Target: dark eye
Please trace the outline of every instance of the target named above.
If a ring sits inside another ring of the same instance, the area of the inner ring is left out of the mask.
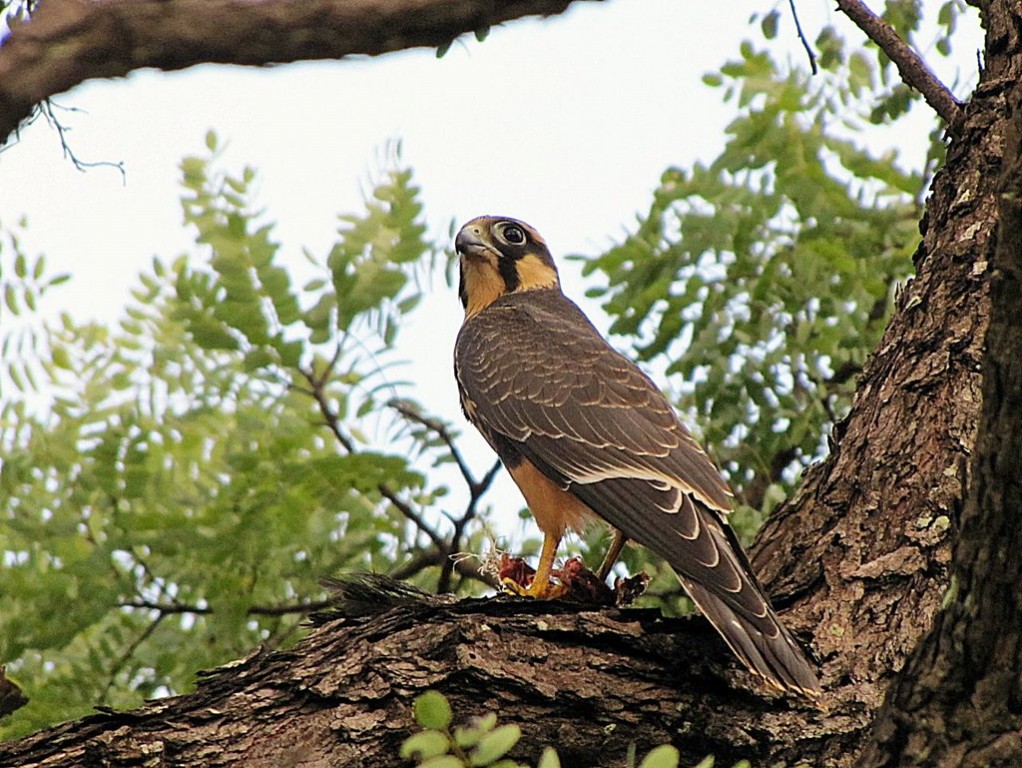
[[[512,224],[507,224],[502,228],[500,233],[505,241],[512,245],[523,245],[526,241],[526,237],[524,232],[519,226]]]

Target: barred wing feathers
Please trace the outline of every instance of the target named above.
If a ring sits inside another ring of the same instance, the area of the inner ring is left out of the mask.
[[[506,294],[464,324],[455,349],[456,372],[466,411],[500,453],[499,443],[507,441],[551,480],[580,499],[605,521],[664,558],[673,567],[687,591],[739,658],[774,684],[817,695],[820,685],[798,645],[777,619],[726,519],[731,495],[719,472],[678,418],[663,394],[633,363],[610,347],[579,309],[556,288]]]

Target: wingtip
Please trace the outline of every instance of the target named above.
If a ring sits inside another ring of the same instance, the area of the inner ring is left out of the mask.
[[[823,693],[817,673],[800,644],[784,627],[767,602],[765,615],[758,616],[753,620],[741,614],[719,596],[701,586],[681,578],[682,583],[706,617],[744,665],[777,691],[803,696],[819,706]]]

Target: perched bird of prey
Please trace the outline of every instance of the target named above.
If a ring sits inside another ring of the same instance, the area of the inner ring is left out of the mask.
[[[554,597],[560,592],[550,575],[559,542],[568,528],[581,529],[594,516],[613,527],[616,536],[599,575],[605,577],[627,539],[645,546],[669,562],[690,596],[740,659],[774,686],[815,696],[821,692],[817,677],[797,642],[780,623],[726,519],[731,509],[731,493],[715,466],[682,423],[662,392],[635,364],[612,348],[575,304],[562,293],[555,264],[545,242],[533,228],[515,219],[485,216],[467,222],[454,242],[460,258],[460,296],[466,315],[455,346],[455,371],[464,412],[494,449],[520,489],[545,539],[534,580],[524,593],[534,597]]]

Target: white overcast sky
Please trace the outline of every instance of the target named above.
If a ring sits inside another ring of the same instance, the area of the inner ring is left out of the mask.
[[[51,269],[74,275],[51,302],[79,317],[111,321],[119,317],[136,274],[157,254],[169,258],[188,249],[191,233],[181,225],[178,164],[184,155],[205,153],[204,134],[213,127],[228,146],[224,160],[231,169],[250,164],[260,171],[259,199],[274,221],[289,264],[301,265],[301,247],[323,256],[333,240],[339,213],[356,210],[390,139],[402,140],[404,161],[414,168],[435,237],[445,234],[447,222],[486,213],[511,215],[535,225],[557,254],[597,254],[622,235],[647,204],[664,168],[716,157],[731,110],[700,78],[735,56],[744,38],[763,42],[758,30],[747,26],[750,13],[770,11],[770,2],[689,0],[613,0],[575,5],[561,17],[517,21],[493,30],[483,44],[466,35],[440,60],[428,49],[375,58],[291,65],[263,70],[206,66],[179,73],[138,72],[123,80],[90,82],[57,99],[58,104],[83,111],[65,115],[74,152],[83,160],[123,162],[127,177],[104,167],[80,173],[61,154],[56,134],[41,120],[24,130],[20,143],[0,155],[0,221],[9,226],[25,214],[29,224],[23,242],[29,253],[45,252]],[[406,377],[423,385],[418,395],[432,409],[461,424],[450,369],[450,351],[461,314],[455,291],[441,284],[403,337],[405,356],[414,361]],[[800,1],[801,21],[811,39],[828,23],[835,23],[852,39],[862,38],[828,0]],[[778,46],[798,66],[808,67],[784,1]],[[975,49],[960,45],[954,59],[967,78],[975,71]],[[574,266],[565,273],[565,291],[577,300],[584,289]],[[907,165],[922,154],[923,140],[907,139]],[[942,76],[952,80],[955,66],[930,53]]]

